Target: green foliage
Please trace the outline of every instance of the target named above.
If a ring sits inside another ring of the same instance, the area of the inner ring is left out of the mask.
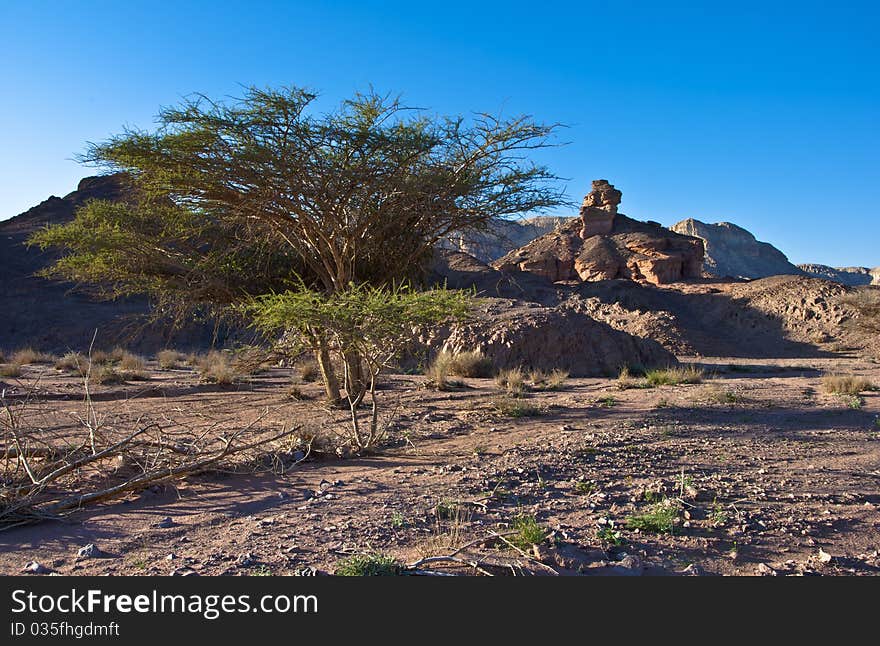
[[[620,531],[616,530],[613,525],[606,526],[600,529],[597,533],[597,538],[603,542],[615,546],[622,545],[625,540]]]
[[[672,533],[679,514],[679,510],[674,501],[668,500],[662,500],[651,505],[642,513],[631,516],[627,519],[626,523],[627,529],[645,531],[656,533]]]
[[[547,532],[538,522],[534,516],[519,515],[513,522],[512,527],[515,533],[507,539],[522,551],[530,550],[533,545],[539,544],[547,538]]]
[[[704,377],[704,373],[701,369],[691,366],[685,366],[672,368],[648,370],[645,374],[646,383],[650,386],[689,384],[696,384],[701,382]]]
[[[336,576],[395,576],[402,574],[402,566],[397,560],[390,556],[379,554],[353,555],[339,562],[335,571]]]
[[[563,201],[554,176],[546,168],[528,161],[525,152],[549,146],[555,126],[536,123],[528,117],[502,119],[479,113],[471,119],[429,116],[385,95],[359,93],[332,112],[314,109],[315,94],[300,88],[260,89],[252,86],[240,99],[220,103],[199,95],[158,113],[156,131],[127,130],[103,143],[91,145],[81,160],[111,171],[122,171],[131,185],[123,203],[93,202],[84,207],[73,222],[38,233],[31,241],[43,247],[60,247],[68,252],[48,273],[76,281],[97,284],[107,296],[145,292],[160,298],[211,304],[235,302],[247,295],[282,289],[283,282],[299,275],[310,286],[329,292],[346,289],[350,282],[386,283],[419,276],[438,241],[454,231],[486,227],[493,219],[553,207]]]
[[[508,417],[514,418],[543,416],[547,412],[545,409],[530,403],[520,397],[507,395],[494,398],[491,403],[492,407],[499,414]]]

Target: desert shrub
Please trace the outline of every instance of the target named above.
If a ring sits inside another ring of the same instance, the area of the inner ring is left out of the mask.
[[[120,384],[125,382],[125,376],[118,370],[114,367],[108,364],[104,364],[99,366],[95,366],[91,371],[89,375],[89,382],[101,385],[113,385]]]
[[[185,360],[185,355],[175,350],[167,349],[163,349],[157,355],[157,362],[161,369],[172,369],[177,367],[181,362]]]
[[[452,354],[446,353],[448,356],[449,370],[450,374],[462,377],[477,378],[491,376],[494,368],[491,360],[478,351],[466,351]]]
[[[641,387],[644,382],[642,382],[633,376],[628,366],[621,367],[621,369],[617,379],[617,386],[620,390],[624,390]]]
[[[336,576],[395,576],[401,574],[402,566],[397,560],[390,556],[376,553],[376,554],[355,555],[342,560],[337,566],[335,572]]]
[[[843,395],[857,395],[865,391],[874,389],[875,387],[872,381],[866,377],[851,375],[840,375],[835,374],[822,376],[822,386],[825,391],[832,394]]]
[[[95,350],[91,352],[91,363],[96,365],[112,363],[111,356],[110,352],[103,350]]]
[[[138,355],[125,351],[122,354],[118,362],[120,368],[125,371],[141,372],[145,369],[146,365],[144,358]]]
[[[448,377],[453,373],[451,369],[453,361],[453,354],[442,350],[428,366],[423,372],[427,378],[427,386],[441,391],[461,388],[465,387],[464,381],[456,380],[452,380]]]
[[[22,368],[21,364],[14,362],[11,362],[0,365],[0,376],[7,377],[17,377],[21,376],[22,372]]]
[[[56,361],[54,365],[54,369],[61,371],[74,371],[84,375],[88,371],[89,363],[89,359],[84,354],[77,352],[68,352]]]
[[[569,376],[569,372],[558,369],[553,369],[550,373],[540,370],[530,370],[528,377],[531,388],[538,390],[552,391],[560,389]]]
[[[30,347],[16,350],[12,355],[10,359],[10,363],[16,363],[22,365],[41,363],[49,363],[53,362],[55,358],[50,354],[37,351]]]
[[[523,395],[527,389],[526,380],[526,376],[523,370],[518,367],[513,369],[506,369],[499,372],[495,379],[497,386],[503,390],[509,395],[516,397]]]
[[[499,414],[504,416],[513,418],[542,416],[546,413],[546,409],[530,403],[522,398],[509,395],[494,398],[491,402],[492,408]]]
[[[0,364],[5,363],[6,363],[6,358],[5,354],[1,349],[0,352]]]
[[[694,384],[701,383],[704,377],[704,371],[694,366],[683,366],[663,369],[654,369],[646,371],[645,376],[646,383],[650,386],[690,384]]]
[[[201,380],[207,383],[214,383],[222,385],[229,385],[235,383],[241,376],[234,370],[230,357],[225,353],[217,351],[211,351],[199,359],[197,366]]]
[[[742,396],[733,390],[723,388],[717,385],[707,385],[702,388],[699,396],[699,400],[707,403],[724,404],[734,404],[742,402]]]

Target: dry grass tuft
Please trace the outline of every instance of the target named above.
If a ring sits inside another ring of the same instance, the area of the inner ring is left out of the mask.
[[[89,363],[89,359],[84,354],[77,352],[68,352],[55,362],[54,369],[61,371],[73,371],[82,375],[88,373]]]
[[[223,385],[229,385],[234,383],[240,379],[240,376],[233,367],[232,362],[228,354],[214,350],[203,356],[198,360],[197,367],[202,381],[208,383],[213,383]]]
[[[55,357],[48,353],[39,352],[30,347],[16,350],[12,355],[10,359],[10,363],[25,365],[41,363],[54,363]]]
[[[822,386],[826,393],[845,395],[857,395],[862,392],[875,389],[875,386],[871,380],[864,377],[852,375],[841,375],[834,374],[830,375],[825,375],[822,379]]]
[[[170,349],[164,349],[157,353],[156,357],[159,367],[163,369],[173,369],[178,367],[178,365],[184,361],[186,357],[183,353]]]
[[[532,389],[537,390],[552,391],[559,390],[563,385],[569,376],[569,372],[558,369],[553,369],[550,373],[540,370],[533,370],[529,372],[528,379]]]
[[[144,358],[138,355],[125,351],[120,358],[118,363],[120,368],[125,371],[140,372],[144,371],[146,366],[146,362]]]
[[[22,368],[21,364],[15,362],[3,363],[5,364],[0,365],[0,376],[12,378],[21,376],[22,372]]]
[[[671,368],[648,370],[645,374],[645,379],[648,386],[672,385],[687,384],[697,384],[702,382],[705,375],[703,370],[694,366],[683,366]]]
[[[525,393],[528,388],[526,382],[526,376],[523,370],[518,368],[503,370],[497,374],[495,381],[498,387],[505,391],[509,395],[515,397],[520,397]]]

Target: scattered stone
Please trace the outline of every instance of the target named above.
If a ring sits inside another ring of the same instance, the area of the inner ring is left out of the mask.
[[[53,571],[36,561],[30,561],[24,566],[23,571],[28,573],[35,574],[47,574]]]
[[[106,555],[103,551],[98,548],[95,544],[90,543],[85,546],[81,548],[77,551],[77,559],[100,558]]]
[[[186,566],[181,566],[172,571],[171,576],[199,576],[198,572],[191,568]]]
[[[240,554],[237,560],[237,564],[242,567],[250,567],[258,563],[258,559],[251,553]]]
[[[685,569],[681,571],[681,574],[687,576],[703,576],[706,572],[697,564],[693,563],[688,565]]]
[[[171,517],[165,517],[154,525],[157,528],[169,528],[177,525]]]
[[[772,568],[764,563],[760,563],[757,567],[757,573],[761,576],[777,576],[777,572]]]
[[[831,563],[833,559],[832,555],[825,551],[820,546],[818,553],[818,558],[821,563],[826,564]]]

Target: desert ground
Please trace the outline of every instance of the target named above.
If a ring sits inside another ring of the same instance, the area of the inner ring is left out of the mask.
[[[880,573],[880,392],[845,395],[829,393],[823,375],[846,374],[880,382],[880,363],[862,354],[840,350],[816,356],[773,358],[680,356],[683,365],[703,369],[700,383],[648,386],[636,377],[628,384],[614,377],[565,379],[552,390],[533,388],[516,399],[517,408],[504,407],[502,389],[492,378],[461,378],[439,391],[421,374],[391,375],[379,394],[392,421],[387,444],[373,454],[347,457],[316,449],[307,455],[279,443],[230,470],[209,469],[169,483],[138,489],[57,520],[7,527],[0,534],[0,574],[34,571],[63,574],[220,575],[307,575],[331,573],[355,554],[379,554],[432,574],[639,575],[870,575]],[[298,368],[268,368],[231,385],[207,384],[186,364],[164,369],[150,359],[137,381],[90,387],[87,401],[83,378],[73,370],[59,370],[48,364],[25,365],[17,378],[4,377],[5,401],[13,407],[27,401],[23,416],[53,437],[80,437],[90,418],[108,435],[155,422],[163,428],[266,430],[345,427],[346,413],[321,407],[321,385],[301,379]],[[124,479],[130,467],[120,462],[97,468],[74,487],[100,488]],[[538,537],[523,544],[519,535],[537,527]]]

